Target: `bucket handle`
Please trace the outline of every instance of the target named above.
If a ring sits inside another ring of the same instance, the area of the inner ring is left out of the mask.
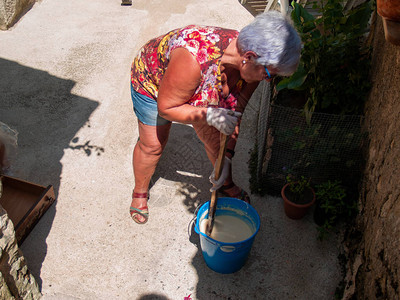
[[[220,250],[224,252],[228,253],[232,252],[236,250],[236,247],[231,245],[226,245],[224,246],[220,246]]]
[[[191,236],[190,237],[191,227],[193,223],[196,224],[197,218],[197,212],[201,206],[202,205],[198,205],[195,210],[194,213],[193,217],[190,221],[188,225],[188,234],[189,240]],[[196,233],[199,234],[200,234],[199,230],[197,228],[195,224],[195,228],[194,228]]]

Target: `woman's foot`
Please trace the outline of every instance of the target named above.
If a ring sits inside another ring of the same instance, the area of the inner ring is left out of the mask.
[[[246,191],[237,186],[232,182],[230,184],[224,185],[219,189],[218,188],[218,193],[223,196],[228,197],[236,198],[241,200],[249,204],[250,204],[250,198]]]
[[[144,224],[148,221],[149,215],[149,213],[147,203],[148,197],[148,193],[137,193],[133,192],[132,197],[132,201],[130,209],[131,218],[138,224]]]

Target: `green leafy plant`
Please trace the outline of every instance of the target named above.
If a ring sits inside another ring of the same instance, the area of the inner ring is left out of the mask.
[[[277,86],[277,92],[287,88],[303,92],[306,101],[304,111],[308,120],[310,120],[312,112],[316,111],[337,114],[361,114],[370,86],[368,78],[370,63],[370,49],[362,42],[372,11],[372,1],[368,1],[353,9],[346,11],[342,5],[342,1],[334,0],[327,0],[314,3],[313,8],[319,11],[320,16],[315,17],[297,2],[291,2],[294,8],[291,15],[293,22],[301,37],[303,44],[301,59],[298,69],[291,77],[281,80]]]
[[[336,224],[342,219],[346,220],[355,215],[357,211],[357,203],[355,200],[348,197],[346,189],[339,180],[333,181],[329,180],[321,184],[315,186],[315,192],[319,206],[324,214],[324,219],[323,224],[319,226],[318,230],[319,232],[318,239],[323,240],[331,230],[335,228]]]
[[[292,197],[291,201],[295,203],[302,203],[307,202],[306,198],[311,187],[310,183],[311,179],[307,179],[306,177],[302,176],[298,178],[297,178],[292,175],[286,175],[286,180],[289,185],[289,190],[291,193]]]

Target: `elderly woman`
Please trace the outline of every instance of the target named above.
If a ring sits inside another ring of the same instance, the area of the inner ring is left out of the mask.
[[[150,216],[147,204],[149,183],[157,164],[166,145],[172,121],[191,124],[204,145],[209,159],[214,166],[219,150],[220,132],[229,136],[225,160],[221,176],[218,182],[210,178],[215,188],[226,196],[242,199],[247,202],[251,201],[246,192],[233,183],[231,173],[231,161],[239,132],[240,118],[250,98],[260,81],[265,80],[269,81],[276,75],[286,76],[292,74],[296,69],[300,58],[301,42],[297,32],[279,12],[267,12],[256,17],[253,22],[239,31],[217,27],[192,25],[171,31],[164,35],[151,40],[142,47],[132,64],[131,75],[132,99],[135,113],[139,122],[139,138],[133,153],[133,164],[135,183],[130,211],[132,218],[136,223],[145,224]]]

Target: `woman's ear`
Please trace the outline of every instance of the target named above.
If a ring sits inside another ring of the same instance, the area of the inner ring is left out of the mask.
[[[255,52],[251,51],[246,51],[248,52],[245,52],[243,56],[244,58],[244,60],[249,61],[250,61],[258,57],[258,56]]]

